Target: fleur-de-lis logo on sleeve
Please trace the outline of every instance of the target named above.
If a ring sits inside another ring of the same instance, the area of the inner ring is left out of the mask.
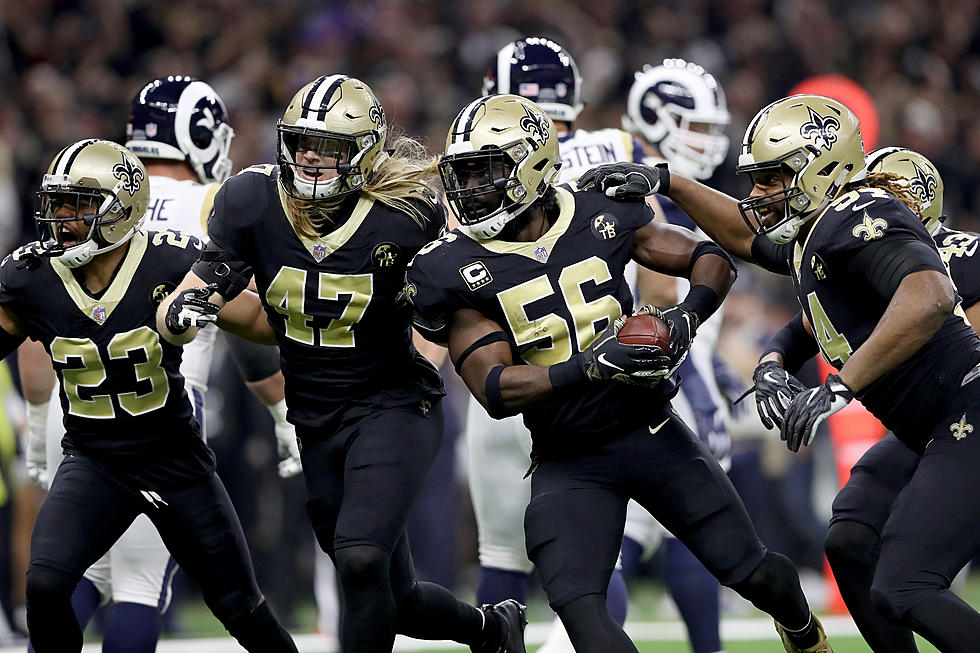
[[[852,235],[858,238],[862,238],[866,241],[870,241],[881,237],[888,225],[886,220],[879,218],[871,218],[865,211],[863,222],[852,229]]]

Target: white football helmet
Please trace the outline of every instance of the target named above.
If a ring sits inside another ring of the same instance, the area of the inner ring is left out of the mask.
[[[707,179],[724,160],[729,149],[729,138],[723,133],[730,121],[723,89],[713,77],[698,65],[679,59],[668,59],[656,67],[647,66],[636,74],[627,99],[627,112],[622,118],[623,128],[642,137],[657,148],[668,162],[672,171],[696,179]]]

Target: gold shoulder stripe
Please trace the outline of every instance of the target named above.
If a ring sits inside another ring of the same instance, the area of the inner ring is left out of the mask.
[[[213,183],[210,186],[204,198],[201,209],[200,220],[202,228],[202,233],[206,236],[208,232],[207,229],[207,224],[210,213],[213,207],[215,197],[221,186],[219,183]]]
[[[136,231],[130,241],[129,248],[121,266],[107,290],[101,299],[94,299],[80,287],[70,269],[56,259],[51,259],[52,268],[61,279],[66,290],[78,309],[88,318],[100,325],[105,323],[124,296],[147,249],[148,237],[143,231]],[[96,307],[104,307],[105,313],[101,320],[96,319]]]

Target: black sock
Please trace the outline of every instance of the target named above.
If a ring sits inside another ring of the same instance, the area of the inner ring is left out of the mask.
[[[802,630],[792,631],[783,626],[784,631],[791,642],[799,648],[804,649],[814,646],[819,642],[819,632],[811,613],[811,616],[806,626]]]
[[[228,619],[224,624],[229,633],[250,653],[298,653],[294,642],[272,613],[267,602],[263,600],[255,609]]]

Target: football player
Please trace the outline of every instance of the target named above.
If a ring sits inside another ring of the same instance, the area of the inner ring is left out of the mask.
[[[181,349],[161,341],[153,326],[162,288],[176,287],[203,247],[195,237],[175,232],[142,232],[149,195],[149,179],[143,164],[129,150],[108,141],[84,140],[67,147],[56,156],[41,184],[35,216],[42,240],[19,250],[0,264],[0,336],[4,357],[27,337],[40,341],[49,353],[60,381],[60,398],[65,417],[64,457],[35,521],[27,579],[27,618],[32,646],[38,653],[82,650],[82,633],[72,609],[71,596],[86,569],[102,556],[140,514],[147,514],[178,564],[201,586],[206,603],[231,634],[249,651],[296,651],[295,645],[276,620],[258,588],[238,518],[214,469],[214,455],[203,441],[179,372]]]
[[[443,430],[441,399],[445,391],[437,371],[412,345],[411,312],[396,303],[408,261],[445,228],[445,212],[430,188],[431,166],[419,143],[405,137],[387,143],[388,124],[382,106],[367,84],[343,74],[318,77],[295,93],[277,127],[278,165],[254,166],[229,179],[218,193],[208,225],[211,242],[175,294],[161,305],[158,322],[173,342],[187,342],[228,301],[238,296],[253,273],[261,298],[245,294],[250,310],[238,310],[229,302],[217,324],[260,342],[277,342],[282,358],[290,420],[297,428],[308,495],[307,508],[319,545],[335,562],[342,600],[341,649],[361,653],[391,652],[396,632],[424,639],[454,639],[482,653],[523,651],[524,608],[514,600],[478,609],[460,602],[440,586],[415,580],[405,530],[408,514],[440,444]]]
[[[723,133],[730,121],[724,91],[712,75],[696,64],[679,59],[667,59],[657,66],[647,66],[635,73],[622,119],[623,127],[641,139],[646,165],[667,161],[674,170],[696,179],[708,180],[727,155],[730,139]],[[673,405],[685,422],[691,425],[727,471],[730,465],[731,439],[725,421],[727,406],[716,378],[716,370],[726,371],[716,352],[723,311],[721,306],[713,317],[699,327],[698,338],[693,342],[690,354],[678,370],[683,381]],[[664,542],[664,578],[686,624],[694,653],[713,653],[721,650],[719,585],[716,580],[676,538],[668,537]],[[623,568],[628,575],[643,555],[649,555],[659,542],[662,529],[650,522],[650,517],[631,502],[624,537]],[[693,222],[667,198],[659,197],[661,209],[669,223],[697,230]],[[658,303],[674,303],[678,294],[687,291],[686,279],[677,279],[676,292],[658,299]]]
[[[493,603],[510,597],[525,602],[533,566],[526,553],[523,522],[524,512],[530,500],[530,483],[525,474],[531,449],[531,434],[518,415],[495,421],[471,395],[465,430],[469,461],[468,481],[478,527],[478,552],[481,568],[476,600]],[[558,43],[542,37],[526,37],[507,44],[497,54],[483,82],[483,95],[516,94],[534,101],[554,122],[562,158],[559,179],[570,182],[598,163],[623,160],[642,161],[642,147],[636,139],[620,129],[583,130],[573,125],[584,106],[581,99],[582,81],[574,57]],[[613,573],[607,595],[608,608],[620,625],[626,620],[627,594],[621,571],[617,568]],[[560,621],[556,621],[557,629],[550,634],[544,650],[567,645],[567,636],[560,632]],[[637,273],[633,263],[628,270],[635,287]]]
[[[893,434],[888,434],[868,451],[853,467],[848,482],[837,495],[826,540],[826,552],[845,603],[866,641],[876,653],[914,653],[917,649],[912,632],[909,628],[889,622],[874,607],[871,590],[876,564],[881,552],[881,535],[895,499],[914,473],[920,461],[920,455],[905,445]],[[868,154],[866,161],[869,174],[892,174],[905,180],[909,192],[898,197],[918,213],[937,246],[960,297],[965,314],[975,331],[980,324],[980,257],[977,253],[980,234],[952,230],[943,225],[943,184],[939,172],[927,158],[917,152],[897,147],[886,147]]]
[[[208,84],[190,77],[172,76],[151,80],[131,101],[126,147],[142,158],[152,188],[145,218],[152,230],[175,230],[204,239],[204,224],[219,186],[227,178],[232,166],[228,153],[233,134],[223,102]],[[112,601],[103,629],[103,653],[152,653],[162,629],[162,614],[168,608],[175,564],[149,519],[141,514],[105,557],[87,570],[72,600],[82,628],[100,604]],[[62,457],[59,444],[64,434],[60,402],[51,401],[54,373],[42,344],[27,340],[18,353],[27,364],[19,366],[28,407],[27,467],[32,479],[47,487],[49,471],[56,469]],[[274,347],[262,347],[233,336],[228,342],[248,386],[272,412],[280,451],[284,455],[278,471],[284,476],[298,474],[300,466],[293,427],[285,421],[282,374],[278,371],[278,353]],[[180,370],[196,417],[205,435],[205,400],[216,327],[211,326],[184,349]],[[160,287],[161,296],[174,288]]]
[[[609,194],[625,198],[664,192],[727,250],[778,273],[792,276],[803,312],[775,337],[755,372],[757,401],[764,424],[780,426],[780,435],[794,451],[812,441],[818,425],[856,397],[907,447],[922,457],[899,494],[881,534],[881,550],[870,591],[876,608],[890,621],[914,630],[944,652],[974,651],[980,615],[948,589],[953,576],[980,551],[980,532],[971,525],[980,505],[980,439],[971,436],[980,395],[980,339],[957,309],[956,293],[933,239],[917,215],[899,199],[915,193],[909,184],[894,175],[867,173],[858,119],[846,106],[827,97],[800,95],[779,100],[762,109],[749,124],[743,139],[738,171],[749,175],[753,186],[749,198],[739,201],[662,168],[616,165],[596,170],[588,179]],[[838,370],[821,387],[802,389],[789,373],[813,350],[804,326],[809,323],[823,357]]]
[[[532,498],[525,515],[526,549],[577,651],[637,651],[607,611],[604,594],[619,552],[628,499],[634,498],[682,540],[717,577],[808,641],[823,638],[801,591],[796,571],[789,559],[765,549],[727,476],[708,450],[669,408],[673,385],[667,378],[686,354],[698,325],[714,312],[734,279],[734,263],[720,248],[688,231],[653,221],[653,211],[643,202],[617,203],[596,192],[578,192],[570,185],[555,186],[560,162],[555,125],[536,104],[518,95],[496,95],[477,99],[462,110],[452,124],[439,168],[447,195],[462,226],[419,251],[409,268],[405,295],[413,300],[418,330],[434,342],[448,343],[450,357],[470,390],[494,418],[522,413],[532,435]],[[692,288],[681,304],[663,309],[648,307],[640,310],[659,315],[671,328],[670,350],[621,344],[615,336],[634,301],[623,271],[631,258],[662,273],[690,276]]]

